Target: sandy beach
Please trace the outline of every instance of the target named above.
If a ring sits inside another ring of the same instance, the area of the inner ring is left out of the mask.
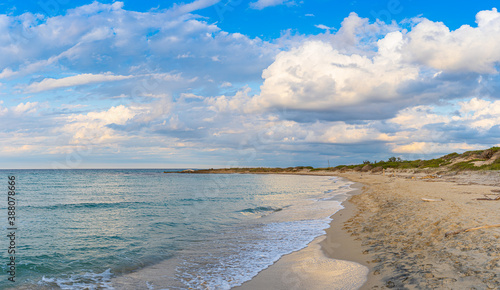
[[[361,252],[367,255],[364,261],[371,269],[367,283],[362,289],[390,288],[405,289],[427,289],[431,288],[448,289],[498,289],[500,285],[499,271],[500,267],[500,228],[489,228],[460,233],[445,237],[446,232],[500,223],[500,201],[476,200],[487,195],[492,198],[498,197],[499,179],[497,172],[450,174],[445,176],[404,173],[380,175],[356,173],[345,173],[340,175],[353,181],[361,182],[366,185],[362,194],[353,196],[350,200],[357,208],[355,213],[343,225],[343,229],[355,240],[361,242]],[[425,202],[422,198],[441,201]],[[325,252],[329,249],[325,244]]]
[[[352,193],[352,197],[344,203],[345,208],[334,215],[332,223],[325,236],[317,239],[306,249],[286,256],[238,289],[343,289],[335,285],[335,279],[339,269],[324,267],[325,261],[321,259],[319,265],[312,265],[311,261],[318,258],[318,252],[314,252],[319,244],[324,256],[333,259],[347,261],[344,267],[363,265],[369,268],[368,279],[360,289],[500,289],[500,228],[486,228],[444,236],[447,233],[480,226],[500,224],[500,201],[476,199],[488,197],[493,199],[497,197],[500,181],[497,172],[469,173],[439,175],[435,174],[404,172],[388,172],[384,174],[345,172],[337,175],[358,183],[359,190]],[[279,279],[275,277],[286,277],[288,272],[289,280]],[[360,281],[351,281],[354,287]],[[303,267],[309,262],[309,267]]]

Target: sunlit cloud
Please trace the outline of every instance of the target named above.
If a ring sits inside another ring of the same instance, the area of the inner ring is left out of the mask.
[[[31,84],[26,87],[26,92],[33,93],[49,90],[90,84],[107,82],[123,80],[132,78],[134,76],[111,75],[113,74],[84,74],[72,76],[59,79],[47,78],[39,82],[35,82]]]

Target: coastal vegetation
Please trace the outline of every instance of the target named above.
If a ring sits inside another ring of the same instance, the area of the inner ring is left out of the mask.
[[[433,169],[447,171],[468,171],[491,170],[500,170],[500,147],[494,147],[484,150],[480,150],[468,151],[461,154],[454,152],[435,159],[423,160],[404,160],[399,157],[391,157],[386,161],[373,161],[365,160],[362,164],[346,165],[340,165],[333,167],[315,168],[311,166],[301,166],[282,168],[270,168],[266,167],[248,168],[234,168],[212,169],[188,170],[183,171],[183,173],[279,173],[298,172],[345,171],[380,172],[387,169],[398,170],[426,170]]]

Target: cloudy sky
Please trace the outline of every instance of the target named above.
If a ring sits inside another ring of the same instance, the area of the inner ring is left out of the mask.
[[[367,159],[372,161],[397,156],[407,159],[423,159],[466,150],[487,148],[500,143],[500,14],[490,1],[470,1],[457,6],[450,1],[404,0],[371,1],[285,0],[200,0],[175,3],[171,1],[104,1],[33,0],[29,1],[3,1],[0,7],[0,168],[188,168],[243,166],[320,166],[358,163]]]

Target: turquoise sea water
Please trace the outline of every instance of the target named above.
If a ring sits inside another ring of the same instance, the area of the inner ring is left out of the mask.
[[[316,237],[323,234],[332,214],[341,208],[340,202],[346,197],[350,183],[334,177],[278,175],[216,175],[166,174],[161,170],[2,170],[0,182],[5,183],[0,212],[0,223],[3,233],[0,242],[1,264],[0,289],[12,287],[16,289],[147,289],[229,289],[248,280],[286,254],[303,248]],[[8,175],[15,175],[17,184],[16,283],[8,281],[7,269],[9,241],[7,235],[7,179]]]

